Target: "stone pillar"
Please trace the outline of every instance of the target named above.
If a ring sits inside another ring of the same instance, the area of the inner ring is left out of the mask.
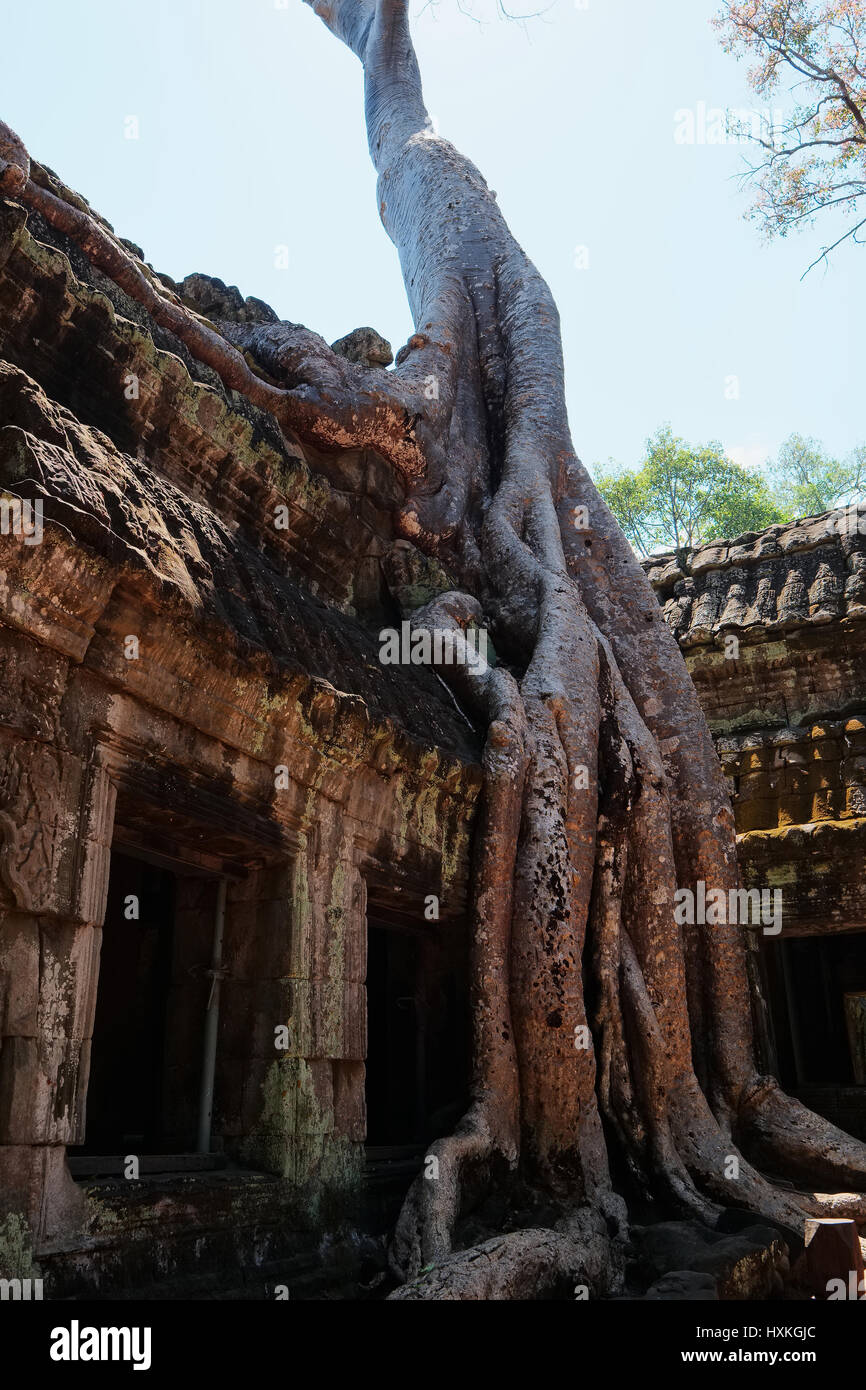
[[[82,1141],[102,923],[107,887],[115,791],[103,770],[70,753],[35,742],[6,739],[0,742],[0,840],[0,1190],[5,1210],[20,1212],[27,1220],[37,1249],[76,1229],[84,1200],[68,1173],[65,1145]]]
[[[286,951],[278,980],[263,981],[256,991],[254,1036],[262,1041],[262,1053],[251,1058],[244,1087],[246,1140],[242,1149],[248,1161],[279,1174],[298,1187],[348,1189],[358,1181],[362,1168],[366,1118],[364,1103],[364,1060],[366,1053],[366,935],[364,885],[350,838],[335,817],[328,821],[318,805],[320,821],[302,843],[286,877],[286,903],[281,929]],[[284,1046],[275,1047],[275,1028],[285,1025]]]

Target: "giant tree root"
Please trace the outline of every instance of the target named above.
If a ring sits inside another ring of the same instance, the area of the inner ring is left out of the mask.
[[[622,1286],[622,1255],[601,1224],[586,1210],[563,1224],[563,1229],[526,1229],[495,1237],[468,1250],[453,1254],[388,1295],[390,1300],[535,1300],[545,1298],[604,1298],[619,1292]]]

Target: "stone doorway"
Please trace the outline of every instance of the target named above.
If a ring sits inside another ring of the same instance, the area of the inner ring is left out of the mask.
[[[422,1144],[427,1110],[425,1052],[425,1013],[424,984],[419,968],[419,943],[413,933],[390,926],[372,924],[368,924],[368,966],[367,970],[368,1046],[366,1066],[367,1144],[376,1148]]]
[[[763,951],[776,1064],[774,1068],[782,1085],[809,1106],[855,1136],[866,1140],[866,1060],[863,1030],[857,1027],[857,1006],[866,992],[866,932],[848,932],[807,936],[787,935],[766,942]]]
[[[177,875],[126,854],[112,853],[102,944],[87,1099],[85,1144],[76,1152],[83,1154],[155,1153],[165,1149],[164,1078],[166,1055],[166,1030],[174,939]]]
[[[196,1153],[196,1127],[202,1080],[202,1048],[208,992],[206,970],[212,937],[219,875],[120,841],[112,846],[101,946],[87,1093],[83,1144],[68,1149],[70,1171],[77,1177],[121,1174],[126,1156],[135,1155],[142,1173],[222,1167],[219,1155]]]
[[[787,1087],[826,1083],[848,1085],[856,1083],[856,1070],[846,1018],[846,993],[866,990],[866,932],[813,936],[784,936],[767,947],[769,990],[781,1081]]]
[[[465,934],[460,923],[430,923],[423,927],[390,913],[382,918],[367,915],[367,1050],[365,1078],[367,1121],[366,1139],[368,1158],[385,1158],[420,1150],[433,1139],[451,1131],[465,1108],[468,1091],[469,1026]]]

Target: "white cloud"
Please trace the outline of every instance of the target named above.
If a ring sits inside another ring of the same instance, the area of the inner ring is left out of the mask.
[[[749,470],[761,470],[766,464],[773,452],[768,446],[759,444],[730,445],[726,450],[728,457],[735,463]]]

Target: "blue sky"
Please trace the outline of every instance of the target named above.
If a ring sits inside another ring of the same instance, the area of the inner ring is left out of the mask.
[[[735,176],[743,155],[734,145],[678,144],[674,138],[677,111],[753,105],[742,66],[723,53],[709,24],[717,0],[556,0],[546,12],[522,25],[498,20],[494,0],[464,0],[481,23],[461,13],[456,0],[418,1],[414,27],[428,104],[440,131],[473,158],[489,180],[516,235],[551,284],[562,316],[569,404],[575,442],[586,463],[639,463],[644,439],[663,421],[694,442],[717,438],[740,461],[757,464],[794,430],[816,436],[839,454],[866,440],[863,387],[866,345],[866,250],[848,246],[801,282],[801,274],[834,229],[829,225],[768,245],[742,216],[748,200]],[[398,346],[412,331],[395,253],[379,223],[362,118],[360,67],[299,0],[149,0],[144,6],[108,0],[44,0],[4,14],[3,117],[37,157],[52,166],[161,269],[178,278],[194,270],[216,275],[332,339],[368,322]],[[125,138],[129,116],[138,121],[138,139]]]

